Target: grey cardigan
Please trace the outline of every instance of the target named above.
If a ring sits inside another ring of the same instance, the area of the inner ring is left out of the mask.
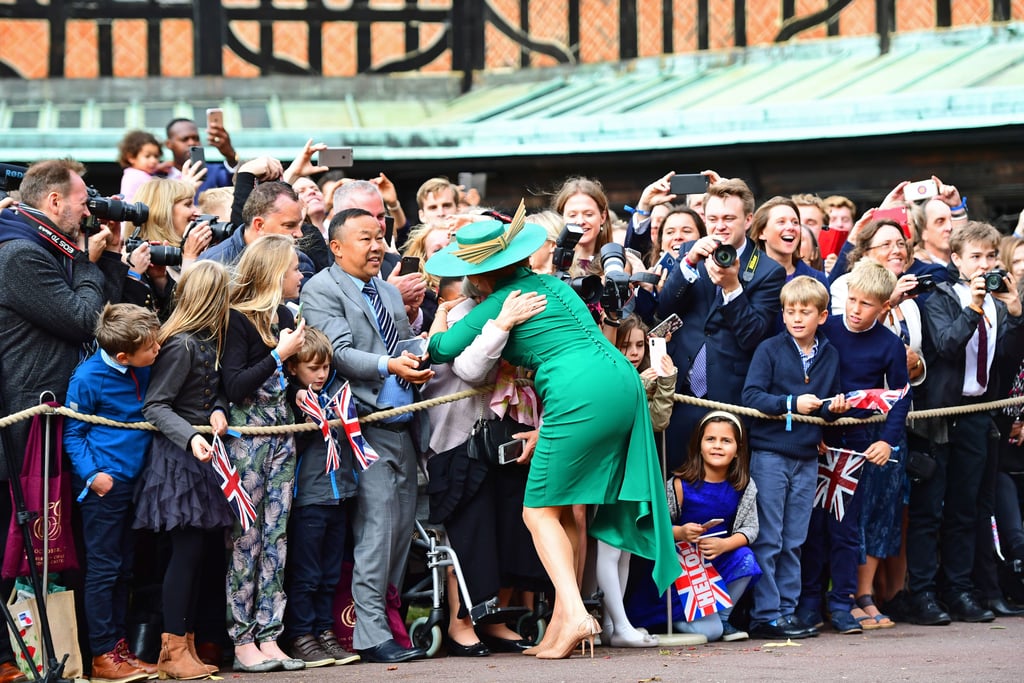
[[[749,545],[755,541],[759,532],[759,522],[756,504],[757,487],[751,478],[740,499],[731,533],[739,533],[745,536]],[[666,483],[666,494],[672,523],[680,516],[680,510],[673,486],[673,479],[669,479]]]

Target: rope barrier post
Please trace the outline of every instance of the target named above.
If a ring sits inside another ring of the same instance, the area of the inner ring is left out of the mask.
[[[43,554],[42,559],[42,595],[37,595],[37,601],[43,604],[44,610],[48,609],[48,566],[50,506],[49,493],[49,483],[52,452],[51,432],[53,425],[53,414],[48,412],[44,416],[43,476],[42,484],[43,504],[41,513]],[[57,397],[51,392],[47,391],[40,394],[40,404],[44,403],[48,394],[55,403]],[[42,659],[46,660],[49,654],[46,649],[46,643],[42,643],[43,649]],[[30,558],[29,563],[34,562],[34,558]]]

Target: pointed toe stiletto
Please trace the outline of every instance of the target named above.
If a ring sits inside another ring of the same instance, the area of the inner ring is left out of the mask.
[[[536,657],[540,659],[564,659],[570,657],[577,646],[581,647],[583,656],[585,656],[588,642],[590,647],[590,655],[593,659],[594,651],[594,642],[595,636],[601,633],[601,627],[593,616],[588,615],[577,628],[574,633],[555,643],[550,648],[537,652]]]

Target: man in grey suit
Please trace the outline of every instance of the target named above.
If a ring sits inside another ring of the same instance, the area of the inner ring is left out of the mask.
[[[357,207],[336,213],[330,224],[330,246],[336,264],[312,277],[301,291],[302,312],[309,325],[322,330],[332,342],[334,368],[350,382],[359,414],[410,404],[414,399],[414,386],[425,383],[434,372],[418,369],[419,359],[407,353],[395,356],[394,342],[413,337],[399,290],[378,278],[385,249],[384,232],[374,215]],[[386,598],[389,585],[401,587],[413,528],[417,489],[417,454],[426,450],[430,428],[424,411],[363,425],[362,433],[381,458],[360,474],[353,521],[355,543],[352,591],[356,615],[353,645],[365,661],[391,663],[426,657],[421,649],[405,649],[396,643],[386,619]]]

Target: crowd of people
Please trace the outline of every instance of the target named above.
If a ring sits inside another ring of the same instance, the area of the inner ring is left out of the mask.
[[[205,134],[227,161],[192,164],[188,151],[201,141],[196,123],[181,118],[167,125],[167,163],[153,134],[131,131],[120,144],[124,199],[146,204],[137,221],[95,220],[82,165],[68,159],[34,162],[13,195],[0,200],[0,295],[2,414],[32,407],[46,390],[71,409],[125,423],[150,421],[156,433],[67,419],[64,433],[83,571],[64,578],[79,594],[81,632],[94,681],[210,678],[229,660],[235,672],[294,670],[360,661],[398,664],[428,656],[405,631],[402,600],[418,500],[461,558],[466,590],[448,576],[447,651],[451,657],[513,652],[554,660],[585,646],[653,647],[668,626],[690,641],[808,638],[830,625],[838,633],[1020,616],[1024,554],[1024,405],[972,411],[973,405],[1024,395],[1024,238],[968,218],[966,198],[942,179],[902,183],[861,214],[847,197],[776,196],[758,204],[745,181],[705,170],[706,193],[675,195],[672,171],[652,181],[620,221],[596,178],[567,178],[542,212],[499,211],[442,177],[419,187],[416,218],[407,218],[389,178],[351,179],[311,162],[324,145],[309,142],[288,167],[269,157],[240,160],[226,129],[212,124]],[[128,632],[129,601],[142,578],[158,586],[159,655],[149,658]],[[721,582],[719,605],[694,615],[675,585],[690,557]],[[476,621],[488,602],[546,611],[544,637],[534,643],[514,622]],[[27,422],[6,427],[0,479],[17,480],[27,437]],[[354,418],[475,387],[494,387],[470,399],[358,423]],[[10,643],[0,635],[0,681],[19,680]],[[675,394],[755,409],[757,417],[675,400]],[[949,417],[907,420],[913,407],[965,407]],[[827,467],[857,474],[845,493],[828,486]],[[350,602],[350,633],[339,633],[340,595]],[[12,514],[10,496],[2,495],[0,529],[6,535]],[[235,430],[309,423],[317,430]],[[840,421],[880,413],[882,422]],[[143,564],[144,548],[162,560]]]

